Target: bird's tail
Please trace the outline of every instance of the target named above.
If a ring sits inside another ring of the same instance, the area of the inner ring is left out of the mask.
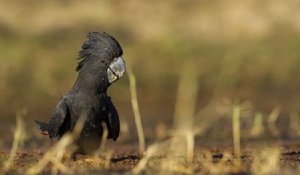
[[[49,135],[49,125],[46,123],[39,121],[35,120],[36,124],[37,122],[38,127],[41,131],[41,134],[45,135]]]

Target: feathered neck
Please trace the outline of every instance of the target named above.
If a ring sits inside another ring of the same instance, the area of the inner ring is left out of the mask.
[[[86,63],[80,70],[78,73],[78,76],[76,82],[75,82],[73,87],[73,91],[78,92],[82,92],[97,95],[97,94],[106,93],[109,86],[106,70],[103,68],[96,67],[92,65],[89,65],[89,63]]]

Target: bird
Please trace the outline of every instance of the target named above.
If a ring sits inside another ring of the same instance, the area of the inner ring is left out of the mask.
[[[78,63],[76,69],[78,76],[72,88],[62,95],[62,96],[55,107],[48,123],[35,120],[42,134],[47,135],[53,140],[59,140],[62,136],[68,132],[72,132],[76,124],[79,120],[81,116],[85,115],[86,117],[84,124],[76,143],[78,147],[78,153],[83,154],[90,154],[98,148],[104,131],[102,124],[106,124],[107,131],[107,139],[113,139],[115,142],[119,136],[120,130],[120,122],[117,110],[112,101],[111,97],[107,95],[107,91],[110,86],[124,75],[126,67],[123,57],[123,51],[118,41],[112,36],[106,33],[91,32],[88,33],[86,41],[82,45],[79,54]]]

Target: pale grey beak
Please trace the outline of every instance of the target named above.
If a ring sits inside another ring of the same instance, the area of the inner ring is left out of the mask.
[[[108,80],[110,84],[111,84],[119,79],[124,75],[125,71],[126,68],[124,59],[121,57],[117,57],[116,59],[115,57],[109,66],[107,70]]]

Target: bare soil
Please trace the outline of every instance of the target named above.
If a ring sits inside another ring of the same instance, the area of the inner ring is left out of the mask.
[[[116,173],[116,174],[129,172],[138,164],[141,159],[137,152],[137,143],[124,143],[120,144],[114,143],[108,143],[107,147],[110,148],[111,155],[107,158],[108,153],[106,152],[101,153],[97,156],[76,155],[75,159],[63,158],[63,164],[73,170],[73,173],[80,174],[96,174],[101,172],[106,173]],[[290,172],[296,172],[300,170],[300,142],[294,141],[277,142],[273,142],[280,148],[280,168],[287,170]],[[10,171],[6,172],[6,174],[22,174],[29,168],[36,164],[43,156],[47,148],[43,149],[25,149],[19,150],[13,162],[13,166]],[[203,166],[196,157],[204,157],[208,155],[207,160],[210,160],[212,164],[217,164],[225,159],[225,154],[232,153],[230,146],[209,146],[197,147],[195,150],[195,162],[190,164],[186,162],[186,166],[192,165],[194,168],[194,172],[203,172]],[[256,144],[249,144],[243,147],[241,158],[241,166],[237,169],[234,164],[234,158],[230,159],[226,159],[227,164],[230,168],[229,173],[227,169],[227,174],[251,174],[250,168],[253,161],[253,149]],[[149,171],[151,172],[159,170],[155,166],[159,166],[160,162],[167,158],[163,156],[155,156],[148,164],[150,165],[143,171]],[[0,151],[1,170],[3,168],[3,164],[8,158],[9,154],[9,150],[4,149]],[[45,170],[44,168],[44,174],[51,174],[51,164],[49,164]]]

